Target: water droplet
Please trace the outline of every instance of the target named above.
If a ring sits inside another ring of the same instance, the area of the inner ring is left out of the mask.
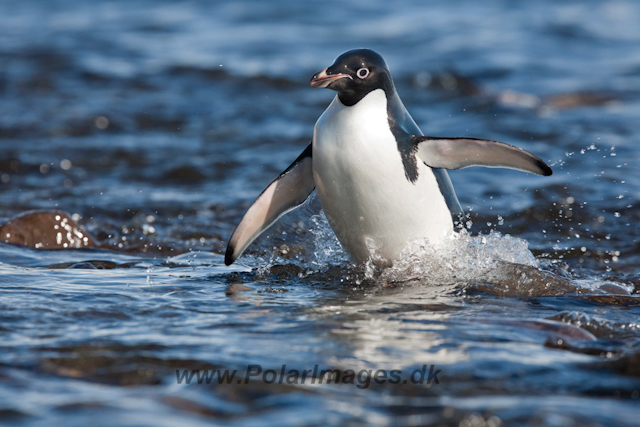
[[[107,117],[103,116],[100,116],[95,119],[94,123],[97,128],[103,130],[109,127],[109,121]]]
[[[60,163],[60,167],[64,170],[68,170],[71,169],[72,165],[72,163],[71,161],[67,159],[63,159]]]

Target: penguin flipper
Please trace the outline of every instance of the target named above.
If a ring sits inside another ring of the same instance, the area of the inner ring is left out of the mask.
[[[284,214],[303,203],[308,197],[315,187],[312,170],[312,144],[310,144],[297,159],[265,188],[245,214],[230,238],[225,255],[225,265],[231,265],[255,239]]]
[[[441,192],[445,199],[447,206],[452,214],[453,218],[457,221],[465,215],[464,211],[458,200],[452,183],[446,171],[446,170],[438,168],[432,168],[432,171],[435,177]]]
[[[433,168],[452,169],[458,169],[473,166],[500,167],[513,169],[545,176],[552,175],[552,169],[538,157],[522,149],[510,145],[495,141],[471,138],[451,138],[418,136],[413,135],[414,148],[418,156],[424,163]]]

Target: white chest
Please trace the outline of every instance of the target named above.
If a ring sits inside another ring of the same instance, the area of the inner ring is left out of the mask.
[[[319,199],[331,226],[347,252],[359,263],[371,257],[371,251],[374,247],[376,254],[390,260],[397,258],[406,245],[417,239],[428,239],[430,243],[437,244],[453,229],[451,216],[431,169],[420,162],[418,166],[419,179],[413,184],[406,177],[396,142],[388,124],[385,91],[377,90],[370,93],[354,106],[346,107],[336,97],[316,123],[313,142],[313,173]]]

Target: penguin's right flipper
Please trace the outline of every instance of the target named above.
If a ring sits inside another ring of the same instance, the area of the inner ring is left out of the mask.
[[[300,156],[283,172],[267,186],[246,213],[230,238],[225,255],[225,265],[231,265],[253,241],[278,219],[287,212],[300,205],[306,200],[315,187],[312,169],[312,144],[309,145]]]

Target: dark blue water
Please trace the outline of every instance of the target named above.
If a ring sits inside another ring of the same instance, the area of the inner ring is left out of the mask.
[[[72,215],[102,245],[94,250],[45,250],[0,244],[0,422],[17,425],[336,425],[585,426],[636,425],[640,415],[640,173],[640,4],[633,1],[501,1],[207,2],[36,0],[0,4],[0,216],[5,220],[27,211],[61,209]],[[335,94],[308,87],[309,78],[345,50],[364,46],[380,51],[391,67],[399,94],[426,135],[479,137],[504,141],[534,152],[554,167],[554,176],[543,178],[507,170],[472,168],[450,173],[461,202],[469,214],[467,231],[460,244],[440,253],[421,246],[406,261],[386,270],[350,265],[314,200],[283,219],[231,267],[224,267],[222,252],[234,227],[258,193],[308,145],[315,121]],[[402,370],[404,376],[426,364],[440,369],[439,384],[266,384],[257,377],[245,384],[177,384],[176,369],[236,369],[241,375],[255,363],[266,369],[286,369]]]

